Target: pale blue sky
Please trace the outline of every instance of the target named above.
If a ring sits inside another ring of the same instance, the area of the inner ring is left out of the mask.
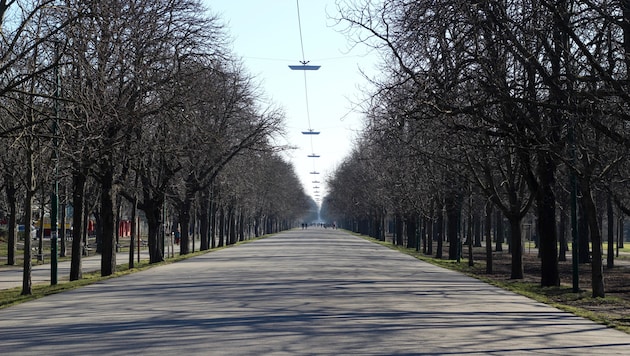
[[[265,93],[273,103],[283,108],[286,114],[287,135],[285,143],[299,147],[285,154],[293,163],[308,195],[314,196],[313,180],[321,180],[319,192],[323,199],[327,191],[325,181],[351,149],[354,140],[362,126],[362,116],[355,106],[366,97],[360,90],[368,85],[359,72],[359,68],[370,73],[374,73],[375,55],[368,55],[365,48],[348,49],[348,42],[344,35],[338,32],[341,28],[332,26],[334,22],[327,14],[336,15],[335,0],[303,0],[299,2],[305,57],[312,65],[321,65],[320,70],[307,72],[308,101],[311,127],[316,131],[322,131],[318,136],[307,136],[300,133],[308,128],[304,78],[304,71],[290,71],[287,65],[298,65],[302,58],[296,0],[205,0],[205,4],[213,14],[219,15],[228,26],[228,31],[233,40],[233,52],[242,59],[246,67],[261,83]],[[312,153],[320,154],[321,158],[307,158]],[[313,171],[321,172],[318,176],[309,173]]]

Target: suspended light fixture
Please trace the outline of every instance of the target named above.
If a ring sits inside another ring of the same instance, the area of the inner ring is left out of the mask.
[[[289,68],[292,70],[301,70],[305,71],[309,70],[310,71],[317,70],[322,66],[316,65],[309,65],[307,64],[311,61],[306,61],[302,60],[304,61],[300,61],[301,65],[289,65]]]

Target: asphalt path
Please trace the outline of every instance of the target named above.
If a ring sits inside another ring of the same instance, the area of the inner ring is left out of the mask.
[[[430,265],[403,254],[336,230],[310,229],[290,231],[250,243],[213,252],[173,264],[166,265],[0,310],[0,355],[385,355],[486,355],[491,354],[600,355],[629,354],[630,336],[559,310],[486,284],[458,273]]]

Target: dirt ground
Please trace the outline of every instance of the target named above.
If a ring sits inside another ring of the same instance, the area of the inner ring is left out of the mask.
[[[606,298],[591,298],[591,264],[580,264],[579,269],[579,286],[580,292],[576,293],[572,291],[573,271],[571,259],[568,255],[568,261],[559,262],[561,288],[536,288],[534,292],[542,294],[561,304],[584,309],[596,314],[599,321],[614,326],[621,326],[630,328],[630,256],[623,256],[615,259],[615,266],[611,269],[606,269],[606,262],[604,258],[604,278]],[[485,274],[486,262],[486,255],[485,248],[473,248],[475,265],[471,271],[481,277],[503,282],[516,283],[517,281],[510,279],[511,255],[506,251],[493,253],[493,275]],[[539,286],[541,273],[540,264],[536,250],[524,253],[524,279],[520,282],[530,282],[535,286]],[[467,246],[463,247],[463,255],[468,256]]]

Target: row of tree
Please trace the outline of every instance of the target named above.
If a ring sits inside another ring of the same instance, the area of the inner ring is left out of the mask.
[[[151,264],[163,260],[164,246],[161,232],[165,207],[173,211],[181,230],[181,254],[189,253],[189,222],[200,221],[203,250],[215,245],[215,231],[227,244],[243,238],[245,229],[259,234],[290,227],[312,207],[290,165],[282,159],[273,140],[282,134],[283,113],[265,100],[256,84],[228,50],[228,37],[219,17],[207,15],[199,0],[148,1],[144,0],[0,0],[0,146],[0,168],[8,218],[8,263],[15,263],[17,239],[14,228],[20,220],[27,228],[31,225],[34,206],[48,204],[47,198],[34,199],[39,190],[56,191],[58,186],[72,208],[72,255],[71,280],[81,278],[82,237],[85,230],[87,212],[96,216],[102,258],[101,275],[111,275],[116,269],[116,218],[121,207],[140,208],[144,212],[148,226],[148,245]],[[23,294],[31,294],[31,240],[25,237]]]
[[[366,126],[352,154],[339,168],[330,182],[331,192],[323,207],[329,216],[356,221],[365,230],[381,237],[386,213],[407,224],[407,230],[415,231],[418,218],[430,221],[422,231],[430,235],[446,214],[446,238],[450,243],[449,258],[455,257],[463,205],[472,207],[466,211],[487,215],[487,222],[495,208],[509,221],[513,278],[523,278],[521,222],[529,212],[535,215],[539,243],[543,286],[559,285],[558,257],[565,246],[565,222],[570,220],[582,243],[579,251],[585,261],[592,255],[592,296],[604,296],[602,233],[602,211],[608,211],[609,250],[613,245],[613,217],[630,214],[629,180],[630,174],[630,100],[630,1],[533,0],[431,1],[386,0],[382,1],[361,0],[339,3],[340,23],[346,26],[348,37],[377,49],[383,56],[382,77],[374,79],[375,88],[367,112]],[[490,227],[485,229],[490,246]]]

